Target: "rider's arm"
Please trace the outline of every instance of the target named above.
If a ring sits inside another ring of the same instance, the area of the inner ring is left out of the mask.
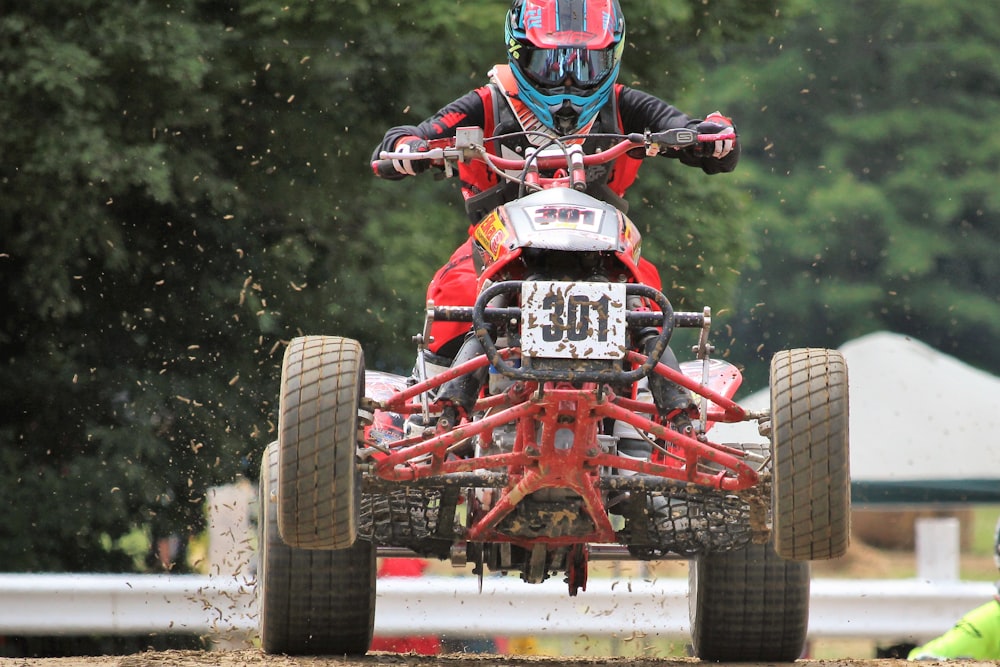
[[[696,129],[701,120],[689,117],[675,107],[645,92],[622,86],[618,101],[623,129],[625,133],[651,131],[655,132],[678,128]],[[676,151],[666,151],[660,154],[678,159],[683,163],[689,166],[699,167],[708,174],[731,172],[735,169],[740,153],[740,146],[737,140],[733,150],[723,158],[716,158],[709,155],[701,156],[691,149]]]
[[[955,659],[1000,660],[1000,598],[970,611],[953,627],[942,635],[915,649],[908,655],[908,660],[946,660]]]
[[[372,156],[372,161],[377,160],[381,151],[394,151],[400,139],[407,137],[417,137],[428,140],[453,137],[457,127],[484,127],[485,113],[481,90],[473,90],[442,108],[435,114],[418,125],[403,125],[391,128],[385,134],[382,141],[375,149]],[[403,178],[403,174],[388,176],[389,179]]]

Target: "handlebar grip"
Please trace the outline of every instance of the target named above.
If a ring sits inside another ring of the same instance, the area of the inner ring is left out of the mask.
[[[396,170],[393,160],[383,159],[380,159],[372,161],[371,166],[374,174],[379,177],[384,178],[394,176],[401,176],[400,172]]]
[[[736,140],[738,135],[734,132],[736,131],[724,131],[726,132],[703,134],[698,134],[698,141],[706,143],[715,141]]]
[[[676,128],[670,130],[654,133],[650,136],[651,142],[667,148],[683,148],[700,143],[705,143],[714,141],[735,140],[737,136],[733,130],[717,133],[699,133],[695,130],[684,128]]]

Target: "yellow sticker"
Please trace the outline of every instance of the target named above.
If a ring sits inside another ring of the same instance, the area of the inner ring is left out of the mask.
[[[495,260],[501,253],[503,247],[509,237],[508,233],[500,216],[497,211],[493,211],[476,226],[474,235],[476,240],[483,249]]]

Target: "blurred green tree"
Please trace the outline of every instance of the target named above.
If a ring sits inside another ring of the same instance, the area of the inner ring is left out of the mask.
[[[1000,139],[989,131],[989,120],[1000,108],[1000,73],[997,69],[1000,6],[962,0],[944,6],[931,0],[831,3],[792,2],[786,31],[762,37],[755,47],[728,48],[703,90],[715,92],[740,119],[747,159],[734,180],[753,192],[751,260],[741,273],[738,304],[732,323],[734,348],[758,354],[763,363],[778,349],[806,346],[835,347],[859,335],[883,329],[911,335],[943,351],[993,372],[1000,372],[1000,352],[993,343],[1000,333],[1000,191],[996,186],[1000,160]],[[767,377],[755,374],[752,383],[763,387]]]
[[[177,0],[168,4],[119,0],[44,0],[8,7],[0,18],[0,284],[0,501],[14,509],[0,527],[0,567],[9,571],[122,571],[157,566],[138,562],[126,536],[186,536],[201,529],[207,487],[256,470],[255,458],[274,434],[278,370],[285,340],[301,333],[332,333],[360,339],[372,368],[408,371],[411,334],[419,330],[426,280],[464,236],[466,225],[455,186],[418,179],[389,184],[370,177],[368,156],[387,126],[422,118],[484,80],[487,69],[503,58],[502,22],[507,0],[334,1]],[[695,178],[663,161],[645,169],[635,200],[635,220],[647,234],[646,247],[680,300],[700,307],[704,296],[725,300],[736,276],[724,268],[741,262],[746,201],[720,179]],[[773,19],[771,2],[645,2],[626,3],[631,28],[624,80],[666,97],[698,82],[701,60]]]

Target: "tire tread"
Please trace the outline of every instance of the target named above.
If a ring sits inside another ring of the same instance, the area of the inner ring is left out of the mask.
[[[266,449],[262,464],[258,499],[259,507],[259,559],[257,591],[261,642],[264,652],[294,655],[362,655],[368,651],[373,631],[376,594],[376,551],[370,542],[359,540],[350,548],[338,550],[309,550],[293,548],[284,543],[277,530],[277,504],[270,499],[278,480],[277,442]]]
[[[364,382],[364,357],[360,344],[352,339],[330,336],[306,336],[293,339],[287,348],[283,362],[281,392],[279,407],[279,527],[281,535],[289,545],[299,548],[329,549],[346,548],[355,542],[358,528],[358,488],[356,466],[357,413]]]
[[[838,351],[815,348],[802,348],[778,352],[771,362],[771,381],[774,527],[776,552],[783,557],[795,560],[815,560],[839,557],[846,553],[850,537],[849,403],[846,361]]]

